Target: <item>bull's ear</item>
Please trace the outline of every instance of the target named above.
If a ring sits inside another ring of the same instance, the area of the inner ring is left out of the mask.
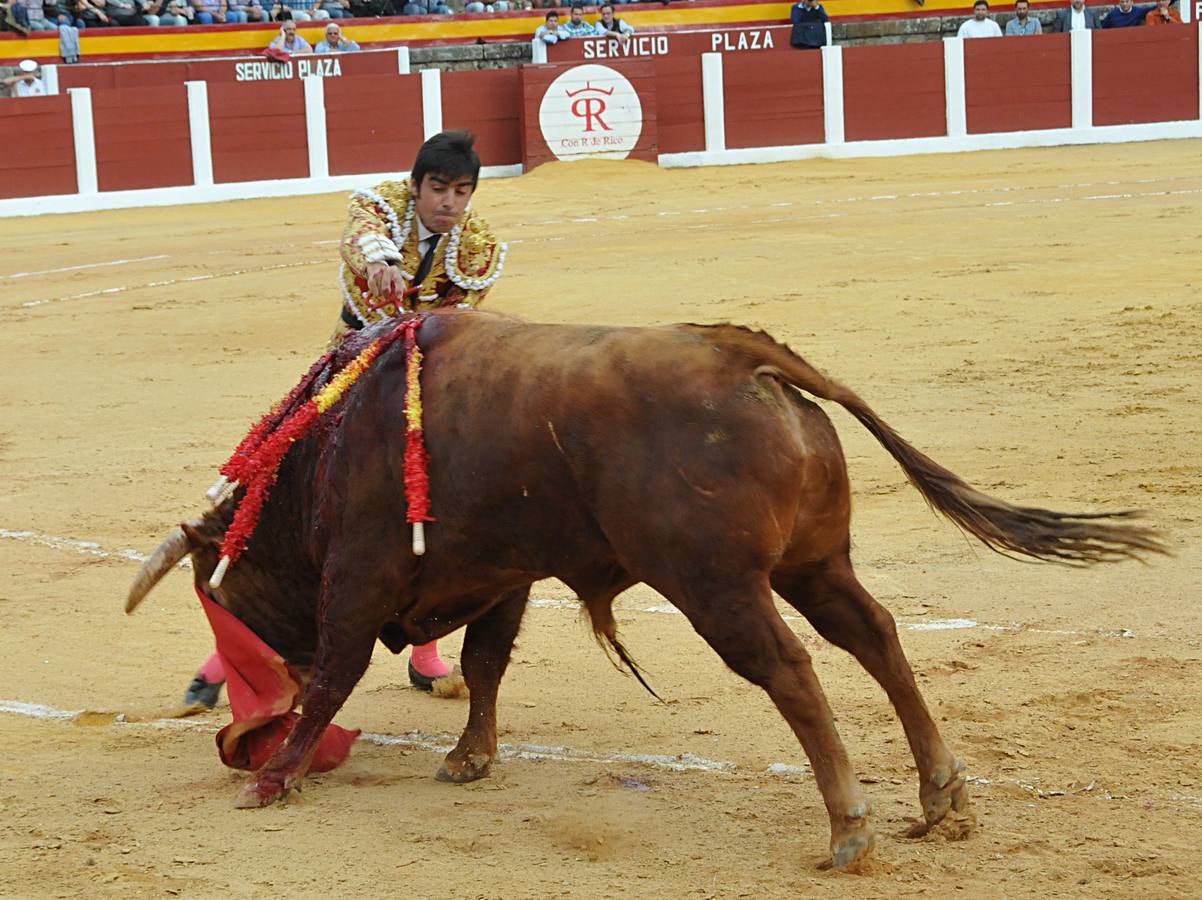
[[[192,524],[185,522],[179,526],[188,541],[189,552],[197,550],[204,546],[206,542],[202,535],[196,529]]]

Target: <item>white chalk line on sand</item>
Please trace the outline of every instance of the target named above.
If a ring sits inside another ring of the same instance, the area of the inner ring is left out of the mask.
[[[128,291],[167,287],[175,285],[237,276],[247,274],[318,265],[329,265],[329,260],[317,260],[275,264],[224,272],[206,273],[178,278],[131,285],[123,285],[62,296],[43,298],[22,302],[20,308],[32,308],[50,304],[124,293]]]
[[[1000,624],[984,623],[965,618],[900,620],[896,624],[903,629],[917,632],[979,629],[991,631],[1091,637],[1134,638],[1136,634],[1130,629],[1110,630],[1106,629],[1082,630],[1040,628],[1021,623]],[[42,534],[25,530],[0,529],[0,539],[7,539],[56,550],[134,562],[144,562],[148,555],[130,549],[106,550],[95,542]],[[528,604],[534,608],[580,610],[580,602],[573,598],[544,598],[532,597]],[[619,608],[618,613],[631,612],[654,614],[682,615],[675,606],[666,603],[639,608]],[[782,618],[787,621],[805,621],[804,616],[782,613]],[[190,569],[190,560],[186,558],[179,565]]]
[[[764,775],[788,778],[813,778],[809,764],[773,762],[761,770],[750,770],[728,761],[712,760],[687,751],[674,755],[588,750],[564,746],[520,742],[498,744],[498,756],[503,760],[580,763],[599,765],[639,765],[675,773],[691,772],[738,775]],[[1092,782],[1082,787],[1044,788],[1035,783],[968,774],[966,782],[982,786],[1005,784],[1016,785],[1038,798],[1046,799],[1075,795],[1087,795],[1111,801],[1133,799],[1125,795],[1116,795]],[[451,735],[434,735],[417,731],[397,735],[362,732],[357,740],[379,746],[396,746],[446,755],[455,745],[457,740]],[[69,711],[27,702],[0,700],[0,713],[47,721],[71,721],[82,715],[97,715],[98,710]],[[211,723],[187,719],[167,718],[148,720],[129,720],[122,714],[114,714],[112,724],[127,727],[161,730],[177,730],[207,733],[212,731]],[[1167,800],[1202,807],[1202,797],[1173,792]],[[625,786],[635,790],[648,790],[651,786],[636,777],[619,780]],[[868,785],[880,778],[867,780]]]
[[[0,275],[0,278],[15,279],[40,275],[55,274],[105,267],[111,267],[135,263],[167,259],[171,257],[167,253],[135,258],[121,259],[62,267],[43,270],[13,273],[5,275]]]

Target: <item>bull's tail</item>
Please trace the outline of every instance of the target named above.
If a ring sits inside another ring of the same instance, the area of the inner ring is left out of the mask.
[[[1107,513],[1062,513],[1039,508],[1016,506],[979,491],[913,447],[876,414],[854,391],[821,373],[787,347],[760,333],[740,330],[734,347],[759,363],[754,373],[772,375],[821,399],[838,403],[866,427],[899,464],[907,477],[931,507],[999,553],[1079,565],[1139,558],[1148,553],[1169,553],[1162,536],[1155,528],[1133,523],[1143,513],[1130,510]]]

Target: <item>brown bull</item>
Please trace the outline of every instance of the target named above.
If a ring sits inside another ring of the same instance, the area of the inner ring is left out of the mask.
[[[830,817],[832,863],[843,868],[869,853],[874,843],[868,807],[805,649],[774,608],[774,589],[831,642],[853,654],[885,690],[901,721],[919,772],[919,797],[928,827],[969,802],[961,764],[944,743],[918,690],[889,615],[858,582],[849,559],[850,490],[844,458],[832,422],[799,391],[842,405],[879,440],[929,504],[997,551],[1071,563],[1093,563],[1164,551],[1156,532],[1129,522],[1130,513],[1072,515],[1014,506],[978,492],[909,445],[848,388],[827,378],[771,337],[732,326],[613,328],[532,324],[490,313],[436,313],[423,324],[425,428],[435,522],[427,529],[428,553],[418,558],[409,549],[403,474],[405,380],[403,347],[390,347],[313,435],[293,446],[247,550],[215,590],[207,585],[234,508],[232,500],[173,534],[143,568],[126,603],[131,610],[172,565],[190,551],[199,587],[250,627],[295,667],[311,672],[296,730],[241,791],[239,806],[267,805],[301,782],[321,734],[363,675],[378,637],[395,652],[466,627],[461,666],[471,694],[468,724],[437,776],[458,783],[486,776],[497,753],[495,699],[534,580],[557,577],[579,594],[597,634],[630,663],[616,636],[612,600],[640,581],[666,596],[733,670],[765,690],[797,736],[809,759]],[[349,338],[333,363],[341,367],[386,325]]]

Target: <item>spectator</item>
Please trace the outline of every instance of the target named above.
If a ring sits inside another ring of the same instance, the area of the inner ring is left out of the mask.
[[[393,15],[392,0],[350,0],[350,10],[353,18],[368,18]]]
[[[583,5],[579,3],[573,3],[570,9],[570,20],[565,24],[560,26],[561,31],[569,38],[578,38],[596,36],[595,26],[583,19]]]
[[[43,82],[38,76],[38,65],[33,59],[25,59],[19,62],[18,68],[21,74],[5,78],[4,83],[13,97],[45,96],[46,92]]]
[[[623,20],[615,18],[613,4],[607,1],[600,8],[601,19],[595,25],[595,35],[600,36],[607,36],[620,41],[624,46],[635,32],[634,28]]]
[[[989,17],[989,8],[987,0],[975,0],[973,8],[973,18],[963,21],[956,35],[961,38],[981,38],[1002,36],[1002,31],[995,21]]]
[[[153,4],[158,7],[157,23],[149,23],[163,26],[180,27],[188,25],[195,12],[188,0],[162,0]]]
[[[509,11],[511,7],[509,0],[494,0],[494,2],[485,3],[480,0],[472,0],[465,5],[465,12],[478,13],[484,12],[488,13]]]
[[[4,24],[7,30],[11,30],[23,35],[29,35],[30,27],[26,8],[20,0],[4,0],[0,5],[4,10]]]
[[[1029,16],[1029,0],[1018,0],[1015,4],[1015,15],[1006,23],[1005,36],[1019,36],[1036,35],[1042,33],[1042,27],[1039,19]]]
[[[343,36],[339,25],[332,22],[325,27],[325,38],[316,45],[314,53],[321,54],[355,52],[360,50],[360,46],[354,41]]]
[[[821,4],[816,0],[800,0],[792,7],[790,16],[792,25],[790,42],[793,47],[808,49],[819,49],[827,44],[826,25],[829,21],[829,17]]]
[[[318,0],[317,7],[320,11],[325,11],[330,19],[351,18],[353,17],[350,7],[350,0]]]
[[[278,21],[285,21],[289,19],[297,21],[323,20],[331,18],[330,13],[326,10],[318,8],[318,0],[276,0],[271,12],[273,17]]]
[[[102,27],[110,24],[110,20],[104,9],[106,0],[76,0],[75,13],[76,24],[80,29],[91,27]]]
[[[1158,0],[1157,7],[1148,13],[1145,24],[1150,26],[1154,25],[1183,24],[1179,12],[1171,8],[1172,4],[1172,0]]]
[[[304,38],[298,34],[296,21],[289,19],[282,22],[279,35],[269,44],[268,49],[280,51],[293,55],[312,54],[312,48]]]
[[[29,31],[35,32],[52,31],[57,31],[57,18],[52,0],[49,0],[50,11],[48,11],[43,7],[47,0],[12,0],[12,11],[15,17],[20,17],[17,7],[24,8],[24,21],[20,23],[25,25]]]
[[[226,14],[228,9],[227,0],[190,0],[194,11],[193,21],[202,25],[226,24],[227,20]],[[105,0],[111,3],[113,0]]]
[[[541,41],[545,44],[554,44],[563,39],[571,37],[560,27],[558,13],[554,10],[546,12],[545,23],[537,28],[533,40]]]
[[[115,27],[144,26],[145,22],[138,3],[134,0],[105,0],[105,12],[109,19],[109,24]]]
[[[1052,29],[1053,32],[1065,32],[1088,29],[1093,30],[1100,27],[1098,20],[1093,11],[1085,7],[1084,0],[1071,0],[1070,8],[1058,10]]]
[[[250,22],[269,21],[269,14],[254,0],[226,0],[225,22],[232,24],[242,24]]]
[[[1133,0],[1119,0],[1118,6],[1112,9],[1102,20],[1101,27],[1107,29],[1139,26],[1145,24],[1146,18],[1149,12],[1157,7],[1149,6],[1134,7]]]

